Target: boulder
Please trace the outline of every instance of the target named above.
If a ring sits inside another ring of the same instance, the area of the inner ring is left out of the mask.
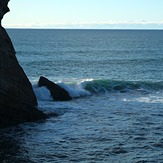
[[[44,86],[45,87],[50,91],[51,95],[52,96],[54,101],[67,101],[72,100],[72,98],[67,91],[58,85],[53,82],[42,76],[41,76],[39,80],[38,85],[40,87]]]
[[[1,21],[5,13],[7,13],[9,10],[7,6],[9,0],[0,0],[0,127],[5,127],[21,123],[26,122],[32,121],[44,118],[46,117],[45,114],[37,109],[37,102],[36,97],[33,91],[32,86],[22,68],[19,64],[15,54],[16,54],[15,50],[11,41],[6,31],[1,25]]]

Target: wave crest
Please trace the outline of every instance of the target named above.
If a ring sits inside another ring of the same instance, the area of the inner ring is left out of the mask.
[[[66,90],[67,90],[72,98],[75,98],[88,96],[93,94],[102,93],[114,93],[118,92],[123,93],[133,92],[137,91],[138,92],[149,93],[155,91],[159,91],[163,90],[163,82],[152,82],[132,81],[125,81],[105,80],[99,80],[88,79],[84,80],[71,83],[66,83],[62,82],[56,83],[59,85]],[[50,92],[44,87],[39,88],[39,87],[34,86],[33,88],[38,100],[45,101],[49,99],[51,102],[52,100],[52,98],[50,96]]]
[[[156,91],[163,90],[163,82],[151,82],[133,81],[123,81],[105,80],[92,80],[94,81],[87,82],[85,89],[93,93],[104,92],[111,92],[116,91],[121,92],[138,91],[147,91],[145,92]]]

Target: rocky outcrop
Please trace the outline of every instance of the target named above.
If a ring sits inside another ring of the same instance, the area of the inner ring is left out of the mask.
[[[0,24],[1,26],[1,21],[4,15],[9,11],[8,4],[9,0],[0,0]]]
[[[72,100],[72,98],[66,90],[62,88],[58,85],[54,83],[46,78],[42,76],[41,76],[39,80],[38,85],[40,87],[44,86],[50,91],[51,95],[52,96],[54,101],[67,101]]]
[[[1,25],[1,21],[5,13],[7,13],[9,10],[7,6],[9,0],[0,0],[0,127],[4,127],[30,121],[39,120],[37,119],[45,118],[45,115],[40,111],[36,108],[37,104],[37,101],[30,82],[29,81],[23,70],[19,64],[15,55],[16,53],[12,43],[6,31]]]

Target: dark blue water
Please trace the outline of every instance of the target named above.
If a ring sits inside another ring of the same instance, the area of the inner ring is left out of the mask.
[[[47,114],[58,113],[59,117],[52,117],[47,120],[36,123],[29,123],[6,129],[0,130],[0,162],[64,162],[123,162],[154,162],[159,163],[163,162],[163,31],[159,30],[47,30],[9,29],[8,31],[17,52],[17,57],[20,63],[31,82],[39,103],[38,107]],[[46,88],[37,88],[37,82],[41,74],[57,83],[68,91],[73,98],[71,102],[54,102]]]

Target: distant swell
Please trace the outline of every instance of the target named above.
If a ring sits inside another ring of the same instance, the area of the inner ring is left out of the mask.
[[[124,81],[104,80],[98,80],[88,79],[82,81],[70,83],[65,83],[61,82],[56,84],[60,85],[63,88],[69,92],[70,96],[74,98],[88,96],[93,94],[104,93],[118,93],[139,92],[148,93],[158,91],[162,91],[163,89],[163,82],[152,82],[132,81]],[[36,84],[35,86],[33,86],[35,94],[36,94],[38,100],[41,101],[52,101],[52,99],[50,95],[50,92],[44,87],[39,88]]]

